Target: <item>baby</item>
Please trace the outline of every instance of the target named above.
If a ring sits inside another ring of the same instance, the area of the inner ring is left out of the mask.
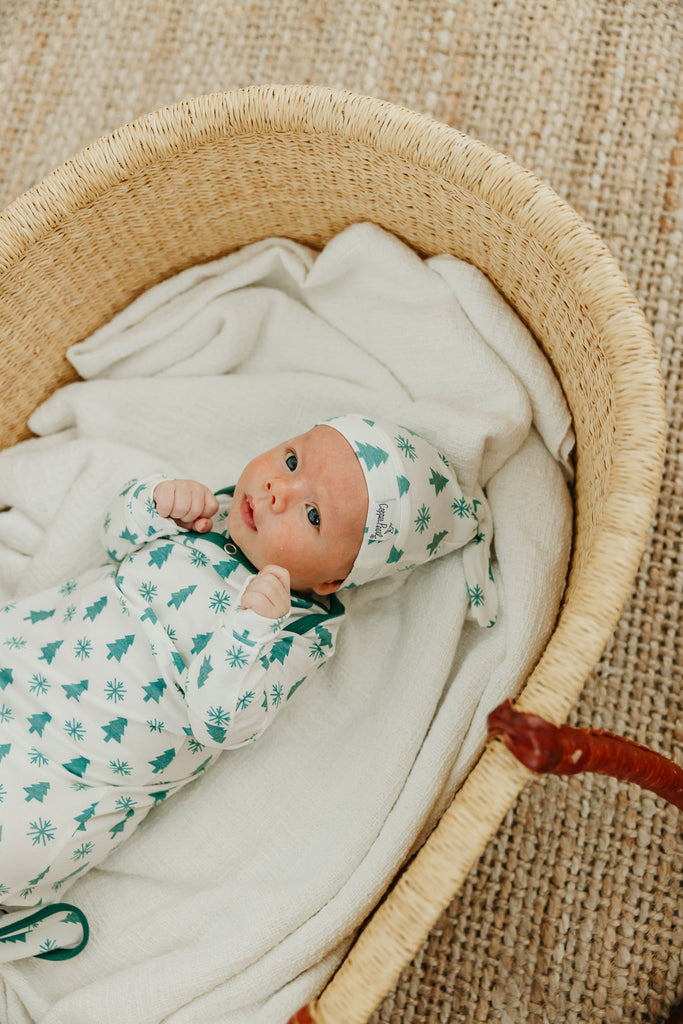
[[[235,487],[215,494],[201,482],[151,477],[128,484],[102,524],[109,563],[2,610],[4,626],[0,665],[0,901],[13,912],[0,917],[0,961],[34,954],[58,960],[76,954],[87,940],[87,924],[79,910],[57,902],[64,891],[129,836],[151,808],[197,777],[226,749],[244,746],[259,737],[308,677],[330,659],[345,609],[335,592],[406,570],[460,548],[473,616],[485,627],[495,622],[496,597],[490,565],[490,530],[485,499],[464,496],[447,458],[410,430],[355,415],[335,418],[258,456],[245,467]]]

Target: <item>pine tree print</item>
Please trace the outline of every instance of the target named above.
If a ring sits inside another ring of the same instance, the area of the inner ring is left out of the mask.
[[[13,684],[13,672],[11,668],[4,668],[0,670],[0,689],[5,690],[7,686]]]
[[[42,737],[43,732],[48,722],[51,721],[51,715],[47,712],[33,714],[27,718],[30,726],[29,733],[38,733],[38,735]]]
[[[403,554],[403,550],[395,547],[393,544],[387,559],[387,564],[399,562]]]
[[[72,774],[82,778],[86,771],[90,763],[89,759],[81,756],[73,759],[69,762],[63,764],[63,767]]]
[[[30,611],[28,616],[25,617],[24,621],[29,621],[34,624],[52,617],[55,613],[55,609],[47,611]]]
[[[46,645],[41,648],[41,655],[39,660],[45,660],[49,665],[52,662],[57,652],[64,642],[62,639],[58,641],[52,642]]]
[[[213,670],[210,657],[206,656],[203,660],[197,678],[197,687],[200,688],[205,685],[206,681]]]
[[[399,492],[399,496],[403,496],[410,488],[410,481],[404,476],[402,475],[397,477],[397,481]]]
[[[173,593],[172,592],[171,598],[166,605],[169,607],[174,607],[179,610],[183,603],[193,594],[196,589],[196,585],[191,585]]]
[[[117,662],[120,662],[122,658],[130,649],[134,642],[135,638],[132,634],[126,636],[106,645],[110,653],[107,656],[107,660],[116,659]]]
[[[4,757],[9,754],[11,748],[11,744],[8,743],[0,745],[0,761],[2,761]]]
[[[100,727],[105,734],[105,743],[113,740],[120,744],[124,733],[128,723],[126,718],[120,717],[112,720],[106,725]]]
[[[154,759],[148,762],[152,767],[153,773],[157,774],[163,772],[168,765],[172,762],[176,755],[176,752],[174,748],[169,748]]]
[[[119,535],[119,539],[132,545],[137,544],[138,540],[138,536],[136,532],[131,531],[126,527]]]
[[[120,833],[124,830],[126,822],[130,817],[134,815],[134,810],[129,809],[126,813],[123,819],[116,823],[109,831],[110,838],[113,839],[116,835]]]
[[[80,698],[83,692],[87,691],[88,687],[88,680],[82,680],[78,683],[74,684],[61,684],[66,694],[67,699],[73,699],[80,703]]]
[[[219,563],[212,563],[213,569],[226,581],[232,573],[237,569],[239,563],[234,559],[230,561],[223,561]]]
[[[86,608],[86,613],[83,618],[92,621],[102,612],[107,604],[107,597],[103,595],[103,596],[91,605]]]
[[[42,803],[50,787],[50,782],[39,782],[23,788],[27,795],[25,798],[25,802],[36,800]]]
[[[160,569],[162,568],[172,552],[174,547],[173,543],[169,543],[155,548],[150,551],[150,559],[148,564],[151,566],[155,566]]]
[[[193,644],[191,650],[191,654],[196,655],[200,653],[208,644],[213,636],[212,631],[207,633],[199,634],[192,638]]]
[[[356,446],[356,454],[358,458],[364,462],[369,470],[377,467],[385,463],[388,458],[388,453],[380,447],[361,442],[358,442]]]
[[[447,477],[441,474],[436,470],[432,468],[429,483],[435,488],[436,495],[440,494],[449,481]]]
[[[273,643],[267,656],[270,665],[277,661],[282,665],[290,652],[293,642],[293,636],[281,638]]]
[[[430,554],[430,555],[434,555],[438,547],[447,535],[447,531],[445,530],[435,534],[427,548]]]
[[[147,695],[143,698],[145,703],[151,700],[158,704],[166,688],[166,682],[161,678],[158,679],[150,682],[150,683],[143,687],[143,692]]]

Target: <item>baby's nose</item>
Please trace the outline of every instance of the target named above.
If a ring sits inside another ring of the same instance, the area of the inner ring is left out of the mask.
[[[292,496],[293,486],[293,481],[286,478],[273,478],[267,484],[267,489],[269,496],[271,505],[274,511],[284,511],[288,504]]]

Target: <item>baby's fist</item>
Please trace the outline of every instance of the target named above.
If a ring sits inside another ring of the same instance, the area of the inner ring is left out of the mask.
[[[277,619],[287,614],[291,608],[290,585],[290,579],[288,571],[284,568],[276,565],[267,565],[256,575],[246,588],[241,599],[241,608],[250,609],[267,618]]]
[[[214,516],[218,510],[218,501],[209,488],[197,481],[176,479],[163,481],[156,486],[153,493],[153,497],[159,516],[170,519],[182,528],[204,533],[212,528]]]

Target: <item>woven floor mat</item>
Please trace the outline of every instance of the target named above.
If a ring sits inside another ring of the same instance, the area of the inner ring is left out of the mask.
[[[677,0],[295,0],[201,0],[120,0],[112,5],[89,0],[5,0],[0,6],[0,167],[0,206],[5,204],[91,140],[158,106],[201,93],[266,82],[313,83],[347,88],[400,103],[459,127],[528,166],[578,209],[612,248],[643,306],[661,353],[669,421],[668,449],[662,493],[645,558],[617,630],[570,721],[627,734],[683,762],[681,601],[683,596],[683,386],[681,382],[683,247],[683,8]],[[459,894],[372,1020],[374,1024],[461,1022],[660,1022],[683,989],[682,853],[678,813],[658,800],[612,780],[579,778],[537,781],[525,791]]]

